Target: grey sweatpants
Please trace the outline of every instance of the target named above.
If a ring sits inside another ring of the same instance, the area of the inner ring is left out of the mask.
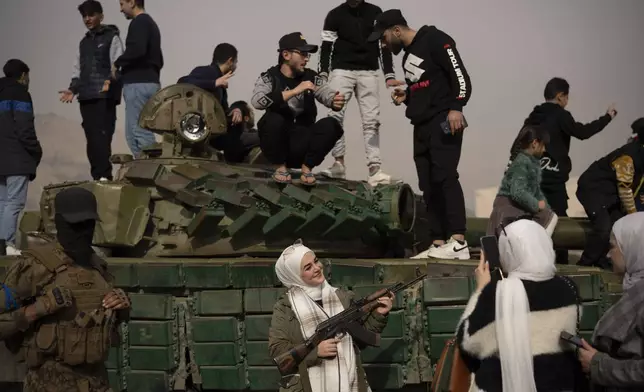
[[[335,69],[331,71],[328,82],[330,86],[344,96],[347,103],[355,93],[362,121],[363,134],[368,166],[381,164],[381,160],[379,144],[379,117],[380,113],[379,108],[379,82],[378,71],[355,71]],[[336,158],[345,156],[346,150],[345,138],[344,134],[337,142],[332,150],[332,156]],[[346,103],[341,111],[329,111],[329,116],[336,119],[342,124],[346,110]]]

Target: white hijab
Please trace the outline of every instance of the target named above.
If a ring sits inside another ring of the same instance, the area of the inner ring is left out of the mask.
[[[615,222],[612,231],[617,241],[617,243],[624,257],[625,263],[625,275],[623,279],[623,290],[627,290],[640,281],[644,280],[644,212],[639,212],[627,215]]]
[[[538,282],[552,279],[556,274],[555,257],[552,240],[543,227],[532,220],[519,220],[506,227],[499,239],[500,260],[503,269],[509,276],[498,283],[496,291],[496,334],[502,371],[503,391],[536,392],[530,334],[529,316],[530,310],[527,294],[521,280],[526,280]]]
[[[276,275],[285,287],[290,288],[294,286],[302,288],[307,295],[315,301],[321,300],[323,288],[327,284],[326,280],[320,286],[312,286],[305,283],[301,277],[301,262],[304,256],[312,250],[300,243],[295,243],[284,250],[278,259],[275,266]]]

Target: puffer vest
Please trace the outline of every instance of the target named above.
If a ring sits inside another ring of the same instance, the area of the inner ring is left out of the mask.
[[[48,360],[55,360],[71,366],[102,363],[107,360],[112,336],[114,329],[116,314],[111,310],[107,310],[102,307],[102,300],[107,293],[112,290],[111,277],[107,272],[105,264],[97,255],[93,255],[92,267],[83,267],[76,264],[55,243],[23,251],[23,254],[30,256],[47,268],[52,275],[48,284],[43,287],[43,291],[53,286],[64,287],[72,291],[73,303],[71,307],[62,309],[52,315],[46,316],[37,321],[26,337],[23,344],[25,362],[28,367],[38,367]]]
[[[106,79],[110,79],[111,69],[111,63],[117,59],[110,59],[110,51],[112,42],[115,36],[120,35],[117,27],[109,25],[100,26],[96,31],[89,31],[81,41],[79,45],[79,51],[80,79],[78,85],[78,100],[86,100],[102,98],[109,98],[117,100],[120,95],[120,88],[116,84],[112,85],[107,93],[100,92]]]

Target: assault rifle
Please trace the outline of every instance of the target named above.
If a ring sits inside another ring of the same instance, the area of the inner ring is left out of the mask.
[[[362,320],[380,305],[378,299],[387,295],[392,296],[424,279],[427,275],[419,275],[417,270],[418,277],[406,283],[398,283],[382,289],[356,301],[352,301],[351,306],[340,313],[324,321],[317,326],[315,334],[301,344],[273,359],[283,377],[296,373],[299,365],[321,342],[348,333],[358,342],[364,345],[376,347],[380,345],[380,335],[367,330],[362,324]]]

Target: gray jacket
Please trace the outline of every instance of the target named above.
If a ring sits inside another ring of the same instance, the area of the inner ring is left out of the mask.
[[[593,338],[593,346],[599,351],[592,359],[590,373],[591,381],[604,389],[594,389],[609,392],[644,390],[644,281],[636,284],[624,293],[623,297],[605,313],[596,326]]]

